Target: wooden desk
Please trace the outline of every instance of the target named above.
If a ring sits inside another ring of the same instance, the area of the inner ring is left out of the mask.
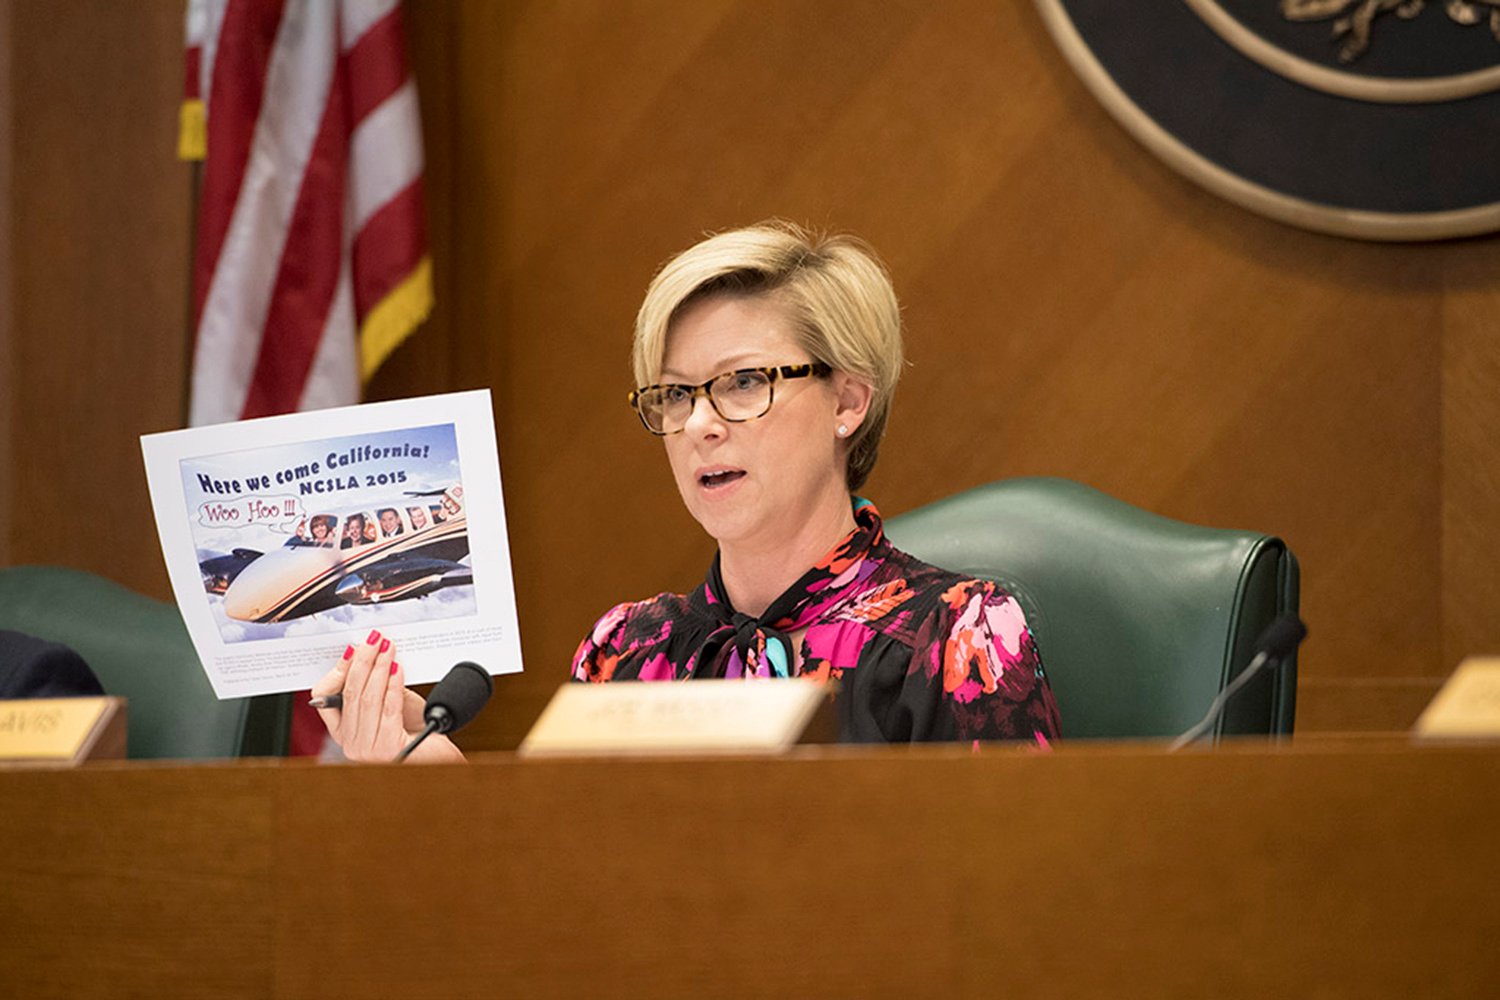
[[[328,767],[282,762],[193,765],[102,764],[73,771],[0,771],[0,983],[6,996],[383,997],[1224,997],[1491,997],[1500,972],[1500,747],[1422,747],[1368,742],[1224,748],[1169,757],[1152,747],[1071,747],[1049,755],[1008,749],[806,750],[779,760],[525,761],[501,755],[454,767]]]

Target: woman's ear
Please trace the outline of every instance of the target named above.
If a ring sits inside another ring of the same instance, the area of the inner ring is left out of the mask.
[[[868,383],[846,372],[835,372],[833,376],[836,406],[835,415],[835,433],[842,438],[851,438],[866,418],[873,396],[873,387]]]

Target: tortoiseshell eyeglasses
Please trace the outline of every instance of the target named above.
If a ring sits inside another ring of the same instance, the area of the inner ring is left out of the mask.
[[[704,394],[720,418],[730,422],[744,422],[764,416],[773,404],[775,383],[780,380],[829,376],[834,369],[823,361],[802,364],[746,368],[719,374],[697,385],[677,384],[658,384],[635,389],[627,398],[648,431],[661,437],[682,431],[693,411],[696,398]]]

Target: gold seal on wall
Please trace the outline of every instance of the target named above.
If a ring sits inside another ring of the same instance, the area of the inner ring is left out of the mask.
[[[1242,54],[1283,77],[1336,96],[1383,103],[1429,103],[1455,100],[1500,90],[1500,65],[1472,71],[1406,79],[1356,74],[1320,64],[1286,50],[1248,28],[1216,0],[1183,0],[1216,34]],[[1331,36],[1338,45],[1338,62],[1349,65],[1369,50],[1377,20],[1387,13],[1408,21],[1421,14],[1428,0],[1279,0],[1282,17],[1291,22],[1332,21]],[[1500,0],[1446,0],[1445,10],[1456,24],[1477,25],[1486,20],[1497,41],[1497,57],[1500,57]],[[1397,44],[1399,36],[1384,43]]]
[[[1337,57],[1344,63],[1353,62],[1369,48],[1372,30],[1377,19],[1393,13],[1400,19],[1411,20],[1423,12],[1428,0],[1281,0],[1281,12],[1290,21],[1316,21],[1333,19],[1332,33],[1335,40],[1342,40]],[[1478,25],[1487,17],[1490,29],[1496,40],[1500,42],[1500,0],[1445,0],[1444,9],[1454,23],[1467,26]]]
[[[1067,62],[1111,115],[1152,153],[1211,192],[1261,215],[1313,231],[1359,239],[1405,241],[1471,236],[1500,230],[1500,225],[1500,46],[1500,0],[1132,0],[1034,0]]]

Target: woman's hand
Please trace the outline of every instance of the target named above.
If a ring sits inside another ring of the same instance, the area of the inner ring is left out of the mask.
[[[424,729],[424,699],[406,688],[393,643],[373,630],[362,645],[348,647],[339,662],[310,690],[313,697],[342,696],[342,708],[318,708],[321,719],[348,759],[355,761],[389,762]],[[414,761],[462,761],[464,756],[446,736],[436,733],[425,740],[407,759]]]

